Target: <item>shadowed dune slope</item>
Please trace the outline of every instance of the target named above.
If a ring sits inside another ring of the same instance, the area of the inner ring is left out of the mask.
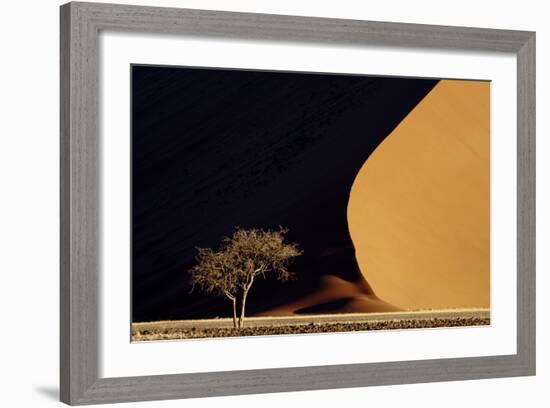
[[[358,174],[352,189],[348,210],[349,227],[361,271],[379,297],[404,309],[471,307],[490,307],[490,280],[489,249],[490,219],[490,158],[489,116],[490,83],[484,82],[443,80],[439,83],[374,151]]]
[[[232,311],[227,299],[190,291],[189,270],[195,263],[196,247],[216,248],[223,237],[231,234],[235,227],[289,228],[288,240],[299,244],[304,253],[290,265],[299,279],[283,284],[271,278],[255,282],[247,302],[247,314],[254,314],[285,307],[285,313],[321,309],[366,311],[392,308],[377,299],[358,265],[348,227],[347,209],[352,185],[368,157],[434,87],[438,80],[359,76],[141,66],[132,66],[132,318],[133,322],[227,316]]]

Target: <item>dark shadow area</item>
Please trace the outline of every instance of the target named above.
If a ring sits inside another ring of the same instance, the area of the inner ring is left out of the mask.
[[[230,310],[227,300],[189,293],[188,270],[193,265],[197,247],[216,247],[224,236],[230,235],[236,226],[267,228],[288,227],[288,241],[298,242],[304,253],[290,267],[298,275],[295,281],[283,284],[270,279],[257,281],[250,294],[247,311],[252,314],[268,310],[315,291],[324,275],[332,275],[357,284],[365,294],[372,294],[372,290],[359,271],[347,224],[347,208],[351,187],[359,170],[372,152],[438,82],[431,80],[343,75],[132,66],[132,317],[134,322],[170,319],[201,318],[227,315]]]
[[[348,297],[346,297],[334,301],[328,302],[310,307],[303,308],[295,311],[296,314],[321,314],[334,312],[336,310],[340,310],[350,303],[352,299]]]

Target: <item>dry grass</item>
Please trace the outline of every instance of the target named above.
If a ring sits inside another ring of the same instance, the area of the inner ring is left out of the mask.
[[[490,318],[486,316],[475,316],[463,317],[459,316],[440,318],[434,317],[399,319],[377,320],[346,322],[318,322],[290,324],[268,324],[245,327],[240,330],[228,327],[148,327],[135,325],[132,331],[132,341],[150,341],[184,339],[255,336],[318,333],[381,330],[430,328],[445,327],[475,326],[490,325]]]

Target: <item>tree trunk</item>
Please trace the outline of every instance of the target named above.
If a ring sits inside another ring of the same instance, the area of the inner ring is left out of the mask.
[[[234,298],[232,299],[233,317],[233,323],[235,330],[237,327],[237,311],[236,298]]]
[[[224,291],[224,293],[229,300],[231,300],[232,304],[233,316],[233,324],[234,328],[237,328],[237,306],[236,301],[237,303],[237,298],[228,292],[226,291]]]
[[[254,277],[253,275],[250,279],[249,283],[244,287],[243,291],[241,307],[241,311],[238,324],[240,330],[244,325],[245,310],[246,304],[247,296],[250,289],[254,281]]]
[[[244,325],[245,310],[247,297],[249,289],[245,289],[243,293],[242,301],[241,306],[241,310],[239,320],[239,329],[243,327]]]

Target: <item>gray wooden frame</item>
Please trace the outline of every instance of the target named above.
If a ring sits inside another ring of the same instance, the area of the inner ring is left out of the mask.
[[[61,273],[60,375],[61,401],[70,404],[86,404],[322,389],[531,375],[535,375],[535,33],[531,32],[287,16],[89,3],[69,3],[61,7]],[[100,378],[98,374],[98,347],[99,205],[98,68],[98,34],[101,30],[111,30],[280,41],[344,44],[357,46],[370,45],[469,50],[514,53],[517,57],[517,233],[517,353],[513,355],[359,364],[117,378]]]

